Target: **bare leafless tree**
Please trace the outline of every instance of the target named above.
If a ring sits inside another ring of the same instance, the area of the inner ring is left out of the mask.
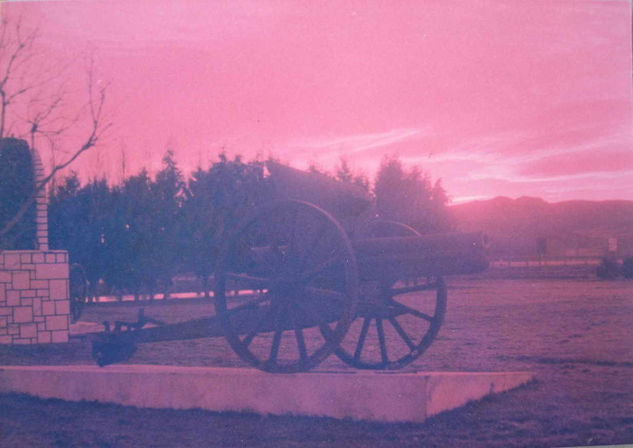
[[[25,30],[22,18],[12,21],[3,18],[0,24],[0,138],[12,136],[28,140],[32,149],[45,144],[54,153],[53,162],[47,174],[37,182],[31,194],[22,204],[15,215],[0,228],[0,250],[3,246],[2,240],[21,220],[34,203],[37,196],[54,178],[57,173],[69,166],[80,156],[98,143],[110,125],[104,114],[108,84],[95,80],[93,61],[91,57],[86,72],[87,100],[69,116],[70,108],[66,101],[70,94],[67,87],[67,80],[72,77],[68,71],[71,63],[51,62],[47,55],[39,50],[37,45],[40,34],[38,29]],[[79,130],[85,134],[71,147],[61,151],[59,143],[64,133],[71,129]],[[58,156],[55,152],[63,152],[63,157]]]

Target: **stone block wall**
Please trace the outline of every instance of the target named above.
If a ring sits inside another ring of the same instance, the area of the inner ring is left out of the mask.
[[[36,247],[41,251],[49,251],[48,230],[48,201],[46,188],[40,188],[37,193],[35,200],[36,212],[35,222],[36,226]],[[36,187],[43,183],[45,175],[44,168],[38,152],[32,149],[34,176]]]
[[[70,317],[68,255],[66,251],[56,250],[21,250],[0,252],[0,344],[20,344],[59,343],[68,341]]]

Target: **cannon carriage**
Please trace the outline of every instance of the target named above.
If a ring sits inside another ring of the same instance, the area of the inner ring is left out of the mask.
[[[278,199],[258,209],[227,237],[217,260],[214,276],[215,317],[177,324],[142,328],[147,320],[142,315],[136,324],[121,324],[93,340],[93,355],[101,366],[130,356],[136,343],[223,335],[237,354],[250,365],[269,372],[300,372],[312,369],[332,353],[353,367],[371,369],[398,369],[414,361],[429,347],[437,335],[445,315],[447,294],[443,276],[479,272],[487,268],[485,256],[486,241],[483,235],[455,233],[424,235],[401,223],[376,220],[372,201],[361,188],[339,182],[317,173],[308,173],[275,163],[268,163],[267,167]],[[231,294],[235,290],[242,291],[238,296]]]

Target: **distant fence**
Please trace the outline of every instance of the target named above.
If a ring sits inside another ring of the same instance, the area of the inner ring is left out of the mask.
[[[490,264],[493,267],[519,267],[542,266],[596,266],[600,264],[602,259],[597,257],[550,257],[544,258],[530,257],[528,258],[501,258],[491,261]]]
[[[602,260],[601,258],[593,257],[573,257],[545,258],[531,257],[529,258],[500,258],[491,260],[489,269],[480,275],[481,278],[496,279],[591,279],[596,278],[596,271]]]

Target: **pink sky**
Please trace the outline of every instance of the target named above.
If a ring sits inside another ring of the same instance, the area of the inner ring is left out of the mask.
[[[3,15],[20,11],[31,23],[39,22],[51,58],[94,52],[100,78],[112,81],[108,103],[114,126],[98,151],[86,156],[76,167],[89,177],[103,171],[118,179],[122,149],[127,153],[128,173],[145,166],[155,171],[166,148],[172,148],[185,171],[216,157],[220,150],[249,157],[275,155],[301,169],[311,163],[331,169],[343,156],[353,168],[372,176],[384,155],[398,155],[405,163],[418,164],[434,179],[441,178],[453,201],[499,196],[539,196],[551,201],[574,199],[633,199],[633,138],[630,1],[595,0],[504,0],[373,2],[255,1],[34,2],[4,3]]]

